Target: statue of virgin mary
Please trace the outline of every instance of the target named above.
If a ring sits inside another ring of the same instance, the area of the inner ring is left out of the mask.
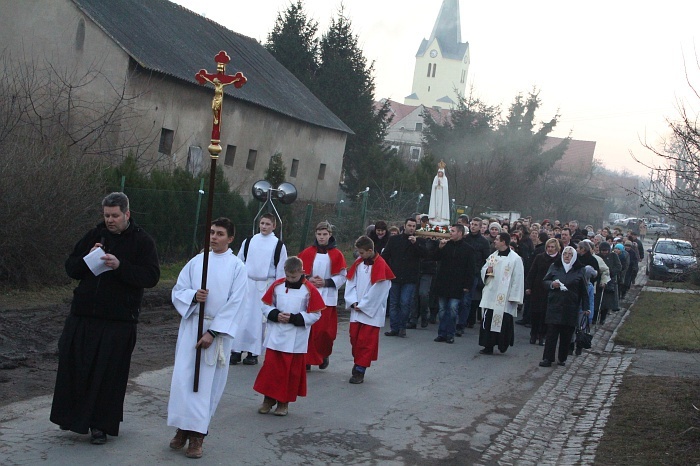
[[[450,206],[448,182],[445,172],[445,164],[442,160],[438,165],[438,170],[432,184],[428,215],[430,224],[435,225],[449,225],[450,221]]]

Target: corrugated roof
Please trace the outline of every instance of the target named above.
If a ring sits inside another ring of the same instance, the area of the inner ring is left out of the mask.
[[[241,89],[234,89],[232,85],[225,88],[226,94],[232,98],[251,103],[310,124],[352,134],[352,130],[311,93],[294,75],[285,68],[254,39],[234,32],[183,7],[165,0],[72,0],[78,7],[143,68],[167,75],[197,85],[194,76],[201,68],[215,73],[216,65],[213,58],[222,49],[232,57],[226,71],[231,75],[240,70],[249,80]]]

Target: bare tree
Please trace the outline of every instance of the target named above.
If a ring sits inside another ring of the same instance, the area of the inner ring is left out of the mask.
[[[34,60],[15,60],[3,55],[0,60],[0,191],[0,281],[16,285],[51,283],[65,279],[62,263],[86,226],[99,220],[99,201],[105,192],[102,172],[104,167],[128,153],[141,154],[152,140],[138,138],[136,129],[139,115],[133,103],[138,96],[127,96],[125,83],[111,86],[109,92],[93,93],[97,79],[103,84],[110,81],[97,68],[81,73],[59,70],[47,61],[40,63]]]

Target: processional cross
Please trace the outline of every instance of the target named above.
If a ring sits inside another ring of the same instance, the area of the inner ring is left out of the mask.
[[[233,84],[235,88],[240,88],[248,81],[240,71],[233,75],[225,75],[225,68],[231,59],[225,51],[221,51],[213,58],[217,64],[217,73],[209,73],[202,68],[194,77],[202,85],[209,83],[214,85],[215,91],[211,106],[213,114],[213,123],[211,141],[208,150],[210,154],[211,161],[208,199],[204,237],[204,246],[202,280],[201,288],[206,289],[210,240],[210,232],[215,185],[216,162],[222,150],[220,143],[221,129],[221,118],[224,95],[224,87]],[[197,347],[196,355],[193,392],[198,391],[201,356],[201,347]],[[198,341],[202,338],[203,333],[205,302],[200,303],[198,326]]]

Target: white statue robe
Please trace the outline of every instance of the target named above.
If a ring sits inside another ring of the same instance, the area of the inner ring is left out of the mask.
[[[481,277],[485,284],[480,305],[481,309],[493,309],[493,316],[490,331],[500,333],[504,314],[507,313],[517,318],[517,306],[523,303],[524,291],[524,270],[522,260],[512,249],[507,256],[499,256],[497,251],[491,254],[481,270]],[[485,276],[489,265],[493,265],[493,276]]]
[[[440,177],[436,175],[432,184],[428,215],[430,223],[434,225],[448,225],[450,221],[450,205],[448,181],[446,176]]]
[[[194,372],[200,303],[192,304],[195,293],[201,286],[203,262],[203,252],[190,260],[180,273],[176,284],[172,291],[172,302],[182,318],[179,328],[168,409],[167,425],[207,434],[209,424],[224,390],[228,374],[228,361],[237,319],[245,304],[246,290],[246,276],[245,265],[229,250],[221,255],[210,252],[208,265],[207,286],[209,292],[205,305],[204,332],[210,329],[219,333],[210,348],[202,350],[198,391],[193,393]]]
[[[244,257],[245,245],[247,240],[243,242],[237,256],[245,262],[247,275],[247,296],[245,308],[241,315],[237,330],[234,336],[233,351],[240,352],[245,351],[258,356],[262,351],[264,332],[261,298],[276,279],[284,277],[284,264],[287,258],[286,248],[283,244],[278,265],[274,266],[274,252],[279,239],[272,233],[265,235],[258,233],[251,238],[247,258]]]

